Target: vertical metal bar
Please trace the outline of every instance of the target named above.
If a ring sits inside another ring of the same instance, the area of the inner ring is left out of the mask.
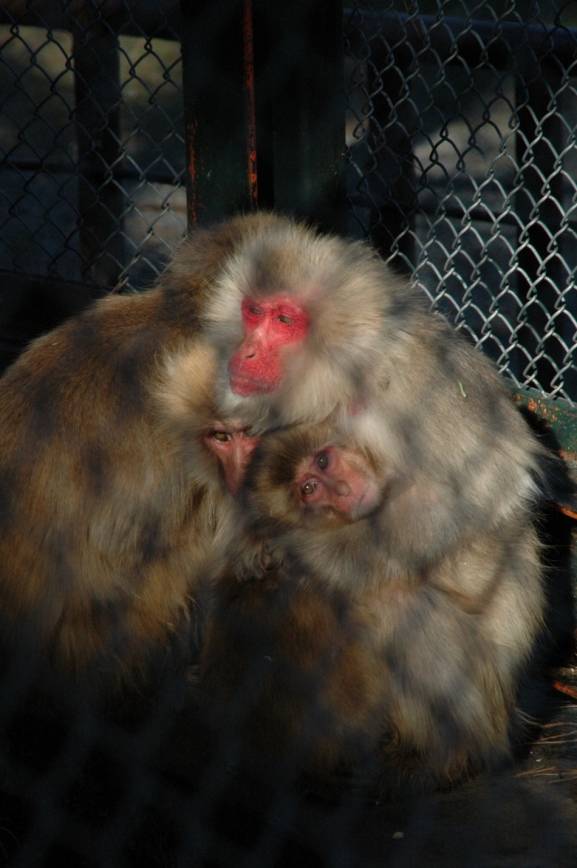
[[[252,0],[243,0],[243,62],[244,80],[245,114],[247,145],[249,198],[251,210],[255,210],[258,206],[257,140],[256,131],[255,78],[254,51],[254,32],[252,8]]]
[[[80,249],[85,265],[82,273],[100,285],[113,287],[117,282],[125,260],[123,224],[125,197],[122,187],[114,178],[114,167],[121,157],[119,104],[121,100],[118,37],[97,17],[98,11],[90,4],[85,4],[83,16],[70,20],[74,40],[73,57],[74,61],[76,106],[74,113],[77,133],[78,155],[78,196]]]
[[[527,325],[518,333],[522,346],[531,349],[532,362],[528,361],[526,354],[519,356],[514,374],[523,380],[524,370],[529,370],[543,389],[549,390],[552,380],[562,363],[562,349],[557,341],[546,341],[547,335],[555,331],[551,318],[555,312],[560,293],[565,287],[566,279],[556,240],[560,231],[563,214],[563,191],[562,174],[559,170],[558,155],[563,151],[563,125],[557,112],[552,112],[552,95],[556,93],[560,85],[559,76],[547,61],[542,62],[540,68],[534,62],[531,68],[526,67],[526,76],[517,83],[516,94],[518,108],[517,163],[521,167],[517,181],[520,185],[516,197],[516,210],[523,228],[519,240],[517,290],[523,305],[530,301],[525,318]]]
[[[309,218],[326,229],[342,228],[344,217],[344,153],[345,147],[344,92],[343,8],[340,0],[286,0],[277,5],[267,0],[253,0],[255,15],[255,43],[257,103],[260,113],[257,123],[258,139],[259,175],[262,161],[266,182],[266,166],[272,166],[272,191],[263,188],[263,198],[278,210]]]
[[[264,206],[312,219],[324,228],[340,228],[344,219],[344,113],[342,0],[286,0],[280,5],[264,0],[197,0],[194,4],[181,0],[183,65],[188,174],[188,225],[207,222],[237,212]]]
[[[243,0],[181,0],[183,79],[187,157],[187,190],[188,222],[190,227],[200,223],[208,223],[239,211],[246,211],[254,207],[254,188],[247,182],[254,165],[247,171],[247,154],[255,143],[253,138],[248,146],[246,112],[251,110],[251,98],[245,82],[251,77],[250,47],[246,47],[250,34],[250,8],[244,6]]]

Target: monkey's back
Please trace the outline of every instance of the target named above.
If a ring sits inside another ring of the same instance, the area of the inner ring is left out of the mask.
[[[29,623],[30,631],[51,645],[56,657],[78,669],[102,654],[111,659],[129,656],[142,642],[163,641],[186,615],[192,577],[213,532],[218,496],[190,480],[173,445],[163,429],[154,390],[165,355],[198,340],[197,304],[192,293],[174,293],[170,286],[139,295],[108,298],[33,343],[0,380],[0,608],[11,621]]]

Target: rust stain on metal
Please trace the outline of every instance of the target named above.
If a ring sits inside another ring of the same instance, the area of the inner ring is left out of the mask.
[[[558,422],[558,417],[555,411],[550,408],[543,400],[543,402],[531,397],[527,402],[527,408],[532,412],[536,414],[553,422]]]
[[[512,396],[516,404],[525,406],[528,411],[549,426],[555,434],[559,443],[559,454],[572,465],[577,465],[577,410],[573,405],[563,400],[555,400],[551,398],[528,394],[526,390],[517,391],[512,387]],[[575,472],[576,468],[571,468],[572,476]]]
[[[256,210],[258,203],[258,184],[257,161],[256,128],[254,53],[254,40],[252,10],[252,0],[244,0],[243,7],[243,56],[244,78],[243,84],[245,107],[245,120],[247,143],[247,176],[249,191],[249,201],[251,210]]]
[[[198,223],[198,194],[195,188],[197,173],[197,156],[195,146],[198,121],[194,119],[188,126],[188,134],[187,138],[189,143],[188,163],[187,170],[188,170],[190,194],[188,198],[187,207],[188,224],[190,228]]]
[[[187,139],[190,144],[188,157],[189,155],[188,169],[190,180],[194,183],[196,172],[196,165],[195,148],[196,134],[198,126],[198,120],[195,118],[186,124],[187,135]]]
[[[560,692],[571,697],[572,698],[577,700],[577,690],[561,682],[555,680],[551,682],[553,687]]]

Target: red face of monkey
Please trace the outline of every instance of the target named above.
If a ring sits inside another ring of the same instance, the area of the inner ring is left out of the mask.
[[[245,337],[241,346],[232,356],[228,366],[231,390],[242,397],[274,391],[279,386],[283,372],[282,359],[282,347],[300,343],[306,335],[309,327],[308,315],[295,301],[285,296],[280,295],[260,300],[253,299],[246,297],[242,300],[241,313]]]

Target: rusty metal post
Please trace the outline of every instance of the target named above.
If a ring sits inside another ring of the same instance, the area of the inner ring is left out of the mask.
[[[345,120],[343,11],[341,0],[287,0],[277,5],[264,0],[253,0],[255,15],[255,76],[257,96],[257,152],[259,163],[263,159],[268,170],[262,179],[260,197],[265,204],[273,204],[277,210],[311,219],[325,229],[342,228],[344,216]]]
[[[341,0],[289,0],[277,5],[264,0],[198,0],[194,5],[182,0],[182,42],[188,177],[188,217],[190,226],[263,206],[311,219],[325,228],[341,227],[344,214],[344,112],[342,8]]]
[[[251,62],[252,18],[249,0],[198,0],[194,3],[181,0],[181,23],[186,146],[188,222],[190,226],[213,221],[234,213],[250,210],[255,205],[251,176],[255,174],[253,165],[248,169],[249,153],[255,150],[255,143],[248,138],[254,135],[254,118],[251,98],[252,78]]]

